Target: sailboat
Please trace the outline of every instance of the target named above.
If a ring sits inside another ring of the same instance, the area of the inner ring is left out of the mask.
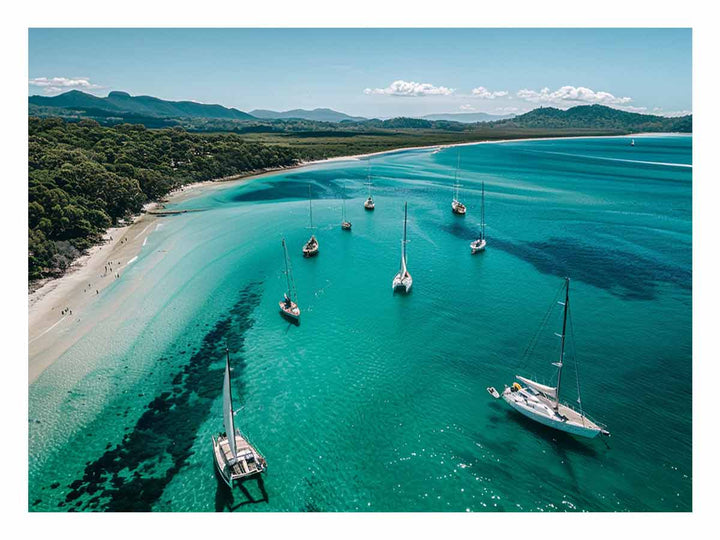
[[[348,221],[346,217],[346,209],[345,188],[343,184],[342,203],[342,221],[341,226],[342,230],[347,230],[347,231],[351,230],[352,226],[351,222]]]
[[[299,322],[300,310],[297,304],[297,294],[294,281],[285,239],[283,237],[282,242],[285,260],[285,271],[287,283],[287,290],[284,295],[284,298],[279,303],[280,310],[283,315],[294,322]]]
[[[368,187],[368,197],[364,204],[364,208],[368,211],[374,211],[375,205],[372,195],[371,190],[372,183],[370,177],[370,170],[371,164],[369,160],[368,161],[367,180],[366,184]]]
[[[307,258],[317,255],[319,252],[319,244],[314,234],[312,234],[310,238],[303,247],[303,256]],[[312,213],[312,203],[311,188],[312,187],[308,186],[309,200],[310,222],[310,229],[313,230]]]
[[[563,307],[563,313],[562,334],[556,334],[561,340],[559,361],[552,364],[557,368],[557,377],[555,386],[546,385],[518,375],[514,377],[520,382],[514,382],[510,388],[506,386],[501,395],[502,399],[514,409],[532,420],[549,427],[581,437],[593,438],[601,434],[609,437],[609,432],[600,425],[589,419],[582,409],[578,383],[578,403],[580,407],[579,411],[568,405],[560,402],[560,394],[563,368],[565,360],[566,337],[568,324],[570,279],[565,277],[565,302],[559,302]],[[494,388],[487,388],[491,395]]]
[[[457,215],[466,215],[466,208],[464,204],[459,201],[459,189],[458,172],[460,164],[460,154],[458,149],[457,160],[457,164],[455,173],[454,192],[453,200],[451,204],[452,211]]]
[[[634,139],[631,139],[630,147],[631,146],[635,146],[635,142]]]
[[[470,243],[471,253],[474,254],[478,253],[484,250],[486,246],[485,225],[484,198],[484,180],[482,183],[481,211],[481,230],[479,238]]]
[[[401,265],[400,270],[394,277],[392,285],[393,291],[399,290],[408,293],[413,285],[412,277],[407,269],[406,260],[407,228],[407,201],[405,207],[404,228],[403,237],[401,245]]]
[[[212,437],[213,451],[217,470],[224,481],[231,487],[234,481],[260,474],[266,470],[266,460],[250,443],[247,439],[234,424],[234,415],[231,392],[229,350],[226,350],[227,354],[223,388],[223,413],[225,432]]]

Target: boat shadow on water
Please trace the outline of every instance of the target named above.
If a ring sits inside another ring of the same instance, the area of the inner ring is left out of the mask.
[[[230,488],[215,470],[215,477],[217,482],[217,486],[215,498],[215,512],[222,512],[227,511],[232,512],[246,505],[268,503],[269,499],[265,486],[263,477],[260,475],[234,482],[233,488]],[[259,491],[260,497],[254,497],[251,490],[256,493]]]
[[[290,326],[292,325],[296,326],[300,326],[300,320],[289,316],[280,310],[281,317],[288,323],[289,323],[287,327],[286,331],[289,330]]]

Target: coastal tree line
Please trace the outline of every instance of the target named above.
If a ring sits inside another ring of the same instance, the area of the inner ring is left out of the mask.
[[[298,153],[286,145],[269,145],[247,141],[235,133],[194,135],[180,128],[152,130],[137,124],[123,124],[112,127],[105,127],[92,120],[69,122],[59,118],[31,118],[29,122],[29,235],[28,239],[29,275],[30,280],[62,274],[81,252],[99,241],[106,229],[139,212],[145,203],[161,198],[172,190],[186,184],[266,169],[293,165],[299,161]]]

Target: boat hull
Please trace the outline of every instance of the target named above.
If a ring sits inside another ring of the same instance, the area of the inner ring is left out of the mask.
[[[280,301],[279,304],[280,311],[283,316],[295,322],[299,322],[300,315],[300,311],[296,304],[293,303],[289,308],[284,301]]]
[[[485,250],[486,246],[486,240],[483,239],[480,243],[474,242],[473,241],[470,245],[471,251],[473,254],[478,253]]]
[[[403,278],[399,272],[393,280],[392,288],[394,292],[402,292],[409,293],[411,289],[413,281],[409,273]]]
[[[349,222],[343,222],[341,225],[342,230],[350,231],[352,227],[352,224]]]
[[[265,460],[245,439],[237,430],[235,437],[239,458],[237,462],[231,463],[227,460],[230,454],[227,436],[221,435],[212,438],[214,460],[217,472],[226,484],[232,488],[234,482],[259,475],[266,470],[266,464]]]
[[[457,201],[453,201],[452,206],[451,204],[453,214],[464,216],[466,213],[466,209],[465,205]]]
[[[591,439],[596,437],[603,431],[600,427],[592,425],[584,426],[570,421],[564,420],[557,414],[553,415],[548,412],[544,407],[536,408],[529,406],[515,395],[509,388],[503,392],[502,396],[503,400],[515,410],[526,417],[548,427],[577,436]],[[587,424],[592,424],[589,420]]]

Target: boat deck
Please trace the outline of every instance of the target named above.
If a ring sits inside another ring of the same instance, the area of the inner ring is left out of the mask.
[[[233,462],[233,457],[228,440],[227,436],[219,436],[214,446],[216,461],[221,469],[221,473],[225,476],[229,476],[230,480],[234,480],[258,474],[265,470],[265,460],[245,438],[237,431],[235,437],[238,460]]]
[[[556,412],[555,409],[555,401],[550,399],[544,395],[527,388],[509,394],[517,401],[521,400],[525,402],[525,406],[551,419],[593,430],[604,431],[602,427],[566,404],[560,403]]]

